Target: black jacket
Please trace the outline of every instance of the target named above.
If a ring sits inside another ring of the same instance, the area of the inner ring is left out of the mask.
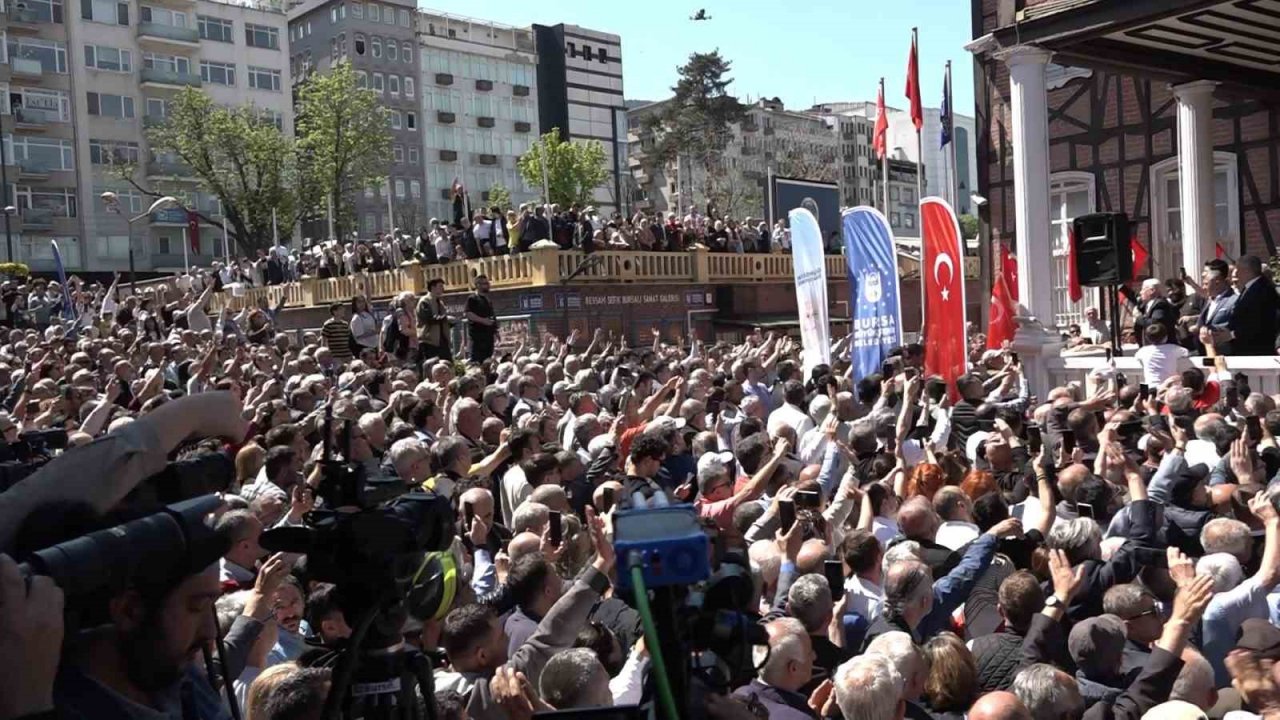
[[[1277,295],[1275,287],[1266,276],[1258,278],[1236,297],[1228,327],[1234,334],[1234,338],[1230,343],[1230,355],[1275,355],[1277,328],[1277,311],[1280,306],[1280,299]]]
[[[1012,630],[1007,629],[991,634],[978,637],[973,640],[972,653],[977,671],[977,688],[980,693],[1009,689],[1012,685],[1015,675],[1021,667],[1023,635]]]
[[[1134,330],[1139,344],[1145,344],[1144,337],[1145,329],[1152,325],[1164,325],[1168,342],[1176,342],[1177,334],[1177,321],[1180,315],[1178,309],[1168,300],[1164,298],[1155,298],[1138,305],[1138,315],[1134,322]]]

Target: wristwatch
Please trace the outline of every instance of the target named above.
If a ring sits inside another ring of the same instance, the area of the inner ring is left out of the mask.
[[[1044,601],[1044,607],[1048,609],[1059,609],[1064,607],[1064,603],[1058,596],[1050,594]]]

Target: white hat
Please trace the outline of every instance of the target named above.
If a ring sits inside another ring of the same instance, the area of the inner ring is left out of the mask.
[[[731,452],[727,451],[713,452],[707,452],[700,456],[696,464],[697,474],[701,474],[706,468],[716,464],[728,467],[735,461],[735,455]]]
[[[1156,278],[1148,278],[1142,282],[1141,287],[1144,290],[1158,288],[1162,286],[1162,282]]]

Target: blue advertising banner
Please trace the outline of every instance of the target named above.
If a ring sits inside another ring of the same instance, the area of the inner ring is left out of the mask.
[[[841,218],[853,312],[852,324],[854,336],[850,352],[856,380],[878,372],[889,352],[901,344],[901,316],[899,275],[896,249],[892,231],[884,215],[874,208],[864,206],[846,210]]]

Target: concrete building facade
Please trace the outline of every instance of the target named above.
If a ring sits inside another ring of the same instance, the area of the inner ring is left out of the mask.
[[[422,10],[417,16],[420,66],[425,85],[421,94],[422,148],[425,170],[425,212],[428,218],[452,218],[452,185],[455,178],[461,180],[470,195],[474,210],[491,201],[490,192],[499,185],[509,193],[513,206],[539,199],[542,187],[525,184],[516,163],[539,137],[537,59],[532,30]]]
[[[85,0],[76,8],[61,3],[25,0],[4,10],[0,61],[0,111],[3,115],[5,163],[3,182],[16,213],[7,218],[5,253],[39,271],[53,268],[51,240],[57,240],[67,270],[84,272],[122,270],[131,262],[140,270],[181,267],[187,235],[186,213],[180,207],[160,212],[130,229],[125,217],[143,212],[153,199],[146,191],[175,195],[216,221],[221,211],[215,198],[197,191],[189,172],[173,159],[150,151],[144,129],[165,117],[169,101],[183,86],[201,87],[220,105],[256,105],[286,132],[292,132],[293,114],[288,88],[287,35],[283,11],[269,4],[242,5],[206,0],[150,0],[136,4],[103,0]],[[199,265],[225,253],[219,229],[201,226],[199,239],[188,244],[188,262]],[[107,208],[99,197],[108,190],[117,193],[119,207]],[[136,168],[130,182],[119,174],[121,164]]]
[[[292,76],[295,86],[313,72],[325,73],[341,62],[350,62],[361,85],[373,89],[389,112],[392,137],[392,163],[387,172],[388,178],[380,187],[369,187],[356,194],[354,231],[366,236],[400,227],[409,228],[421,219],[423,167],[422,146],[421,95],[425,90],[418,59],[416,4],[409,0],[393,0],[385,2],[334,0],[308,0],[293,5],[288,12]],[[315,238],[324,236],[323,220],[306,226],[303,232]],[[414,196],[415,181],[418,195]]]
[[[597,141],[603,145],[610,173],[610,182],[596,189],[592,196],[598,210],[603,216],[625,209],[625,188],[629,187],[627,160],[628,122],[624,100],[621,38],[617,35],[566,24],[552,26],[536,25],[532,27],[538,59],[537,80],[539,125],[544,133],[556,128],[565,140]]]

